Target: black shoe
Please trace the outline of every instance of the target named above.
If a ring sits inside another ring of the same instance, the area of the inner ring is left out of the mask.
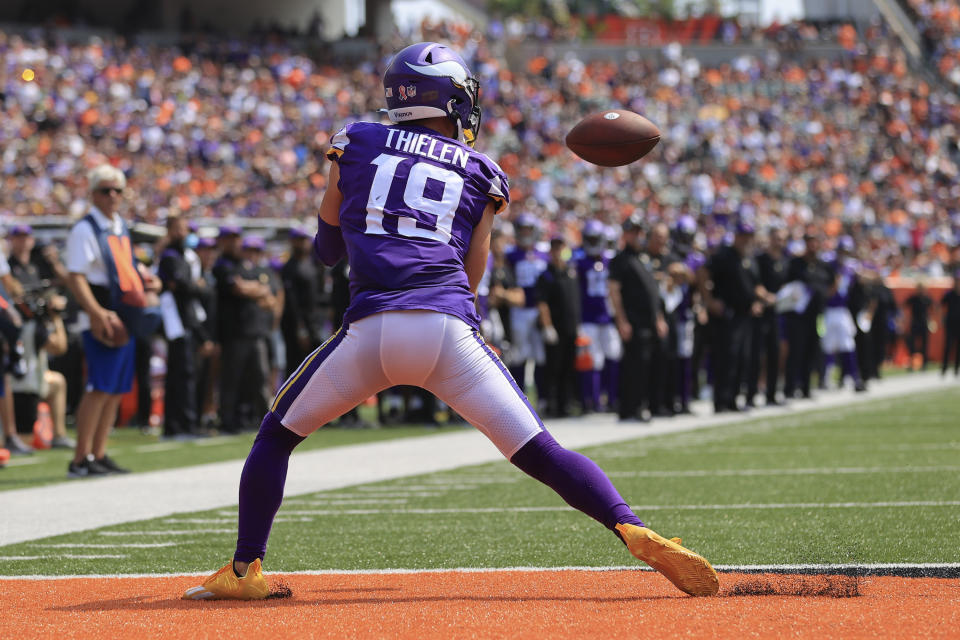
[[[787,406],[787,402],[783,400],[779,400],[775,398],[771,399],[768,398],[766,404],[767,407],[782,407]]]
[[[855,392],[858,393],[862,393],[867,391],[867,387],[865,383],[861,382],[860,382],[855,385]]]
[[[109,475],[113,473],[110,468],[106,466],[100,461],[96,459],[90,454],[84,463],[87,469],[87,477],[104,476]]]
[[[34,453],[34,449],[21,440],[18,435],[11,435],[6,438],[5,448],[9,450],[12,455],[30,455]]]
[[[80,478],[88,476],[88,469],[85,461],[77,463],[70,461],[68,467],[67,478]]]
[[[106,469],[106,473],[121,474],[131,473],[129,469],[123,468],[118,465],[108,456],[104,454],[103,458],[90,460],[90,464],[94,464]]]

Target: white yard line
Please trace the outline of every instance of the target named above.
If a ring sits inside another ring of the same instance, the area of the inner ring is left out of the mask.
[[[53,544],[49,543],[31,545],[31,547],[44,548],[80,548],[103,549],[136,549],[159,548],[177,546],[178,542],[155,542],[151,543],[111,543],[107,544],[89,543],[57,543]]]
[[[879,502],[793,503],[692,504],[686,505],[630,505],[632,509],[640,515],[648,511],[745,510],[798,509],[825,508],[832,509],[863,508],[955,507],[960,506],[960,501],[883,501]],[[427,508],[377,509],[284,509],[283,513],[288,516],[385,515],[423,515],[468,514],[523,513],[558,512],[572,512],[568,506],[532,506],[528,507]]]
[[[512,567],[469,567],[416,569],[402,568],[345,570],[333,569],[278,572],[270,575],[305,575],[309,576],[346,575],[402,575],[465,573],[463,574],[518,572],[522,573],[575,571],[594,572],[623,571],[653,571],[650,567],[638,563],[634,565],[602,566]],[[745,565],[714,565],[715,569],[721,572],[821,573],[855,571],[866,573],[877,572],[918,572],[922,571],[937,572],[960,570],[960,563],[850,563],[828,564],[767,564]],[[185,573],[42,575],[8,576],[0,575],[0,581],[19,581],[126,578],[135,579],[151,578],[164,579],[183,577],[206,576],[210,572],[200,573]]]
[[[781,476],[804,475],[846,475],[851,474],[898,473],[935,473],[960,471],[960,466],[948,466],[864,467],[802,468],[701,470],[659,470],[607,472],[611,478],[674,477],[716,477],[739,476]]]
[[[9,460],[3,465],[0,466],[15,467],[20,466],[26,466],[39,463],[45,461],[41,456],[27,456],[25,457],[16,457]]]
[[[180,513],[234,506],[237,501],[237,487],[243,459],[197,466],[87,480],[33,488],[0,492],[0,545]],[[463,431],[308,451],[292,455],[285,494],[293,496],[475,465],[503,459],[497,449],[476,430]],[[685,416],[646,425],[618,423],[614,416],[604,415],[586,418],[548,421],[548,428],[562,444],[573,449],[659,435],[700,430],[698,434],[709,440],[708,428],[742,422],[747,418],[772,418],[780,416],[801,416],[812,411],[842,406],[876,404],[878,400],[958,386],[932,372],[879,381],[868,394],[856,394],[847,390],[820,394],[815,401],[791,403],[787,408],[760,409],[747,416],[737,414]],[[761,430],[773,428],[771,422],[746,426]],[[851,406],[843,412],[856,411]]]
[[[140,453],[168,451],[181,448],[183,443],[175,442],[160,442],[151,444],[135,446],[134,451]]]
[[[181,536],[219,534],[236,533],[236,528],[211,529],[209,528],[205,529],[200,528],[188,530],[155,530],[145,531],[141,530],[127,531],[100,531],[96,535],[112,537],[141,536],[159,537],[170,536]]]
[[[100,554],[84,555],[64,553],[56,553],[47,555],[27,555],[5,556],[0,556],[0,561],[29,561],[41,559],[67,559],[78,560],[87,559],[91,560],[108,559],[124,559],[129,557],[124,554]]]

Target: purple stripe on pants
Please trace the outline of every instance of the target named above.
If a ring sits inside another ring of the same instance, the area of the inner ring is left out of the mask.
[[[347,332],[346,323],[334,336],[310,355],[284,385],[276,398],[272,407],[272,412],[282,419],[289,408],[302,391],[317,370],[343,340]]]

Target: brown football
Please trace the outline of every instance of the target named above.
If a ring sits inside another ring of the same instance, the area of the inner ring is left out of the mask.
[[[617,109],[592,114],[581,120],[567,135],[565,141],[567,146],[582,159],[597,165],[610,167],[627,165],[640,159],[650,152],[659,142],[661,133],[658,127],[641,115],[630,111]]]

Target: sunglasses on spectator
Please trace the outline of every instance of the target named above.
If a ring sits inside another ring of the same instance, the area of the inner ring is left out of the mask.
[[[103,195],[118,194],[118,195],[122,193],[122,189],[117,187],[104,187],[96,189],[96,192]]]

